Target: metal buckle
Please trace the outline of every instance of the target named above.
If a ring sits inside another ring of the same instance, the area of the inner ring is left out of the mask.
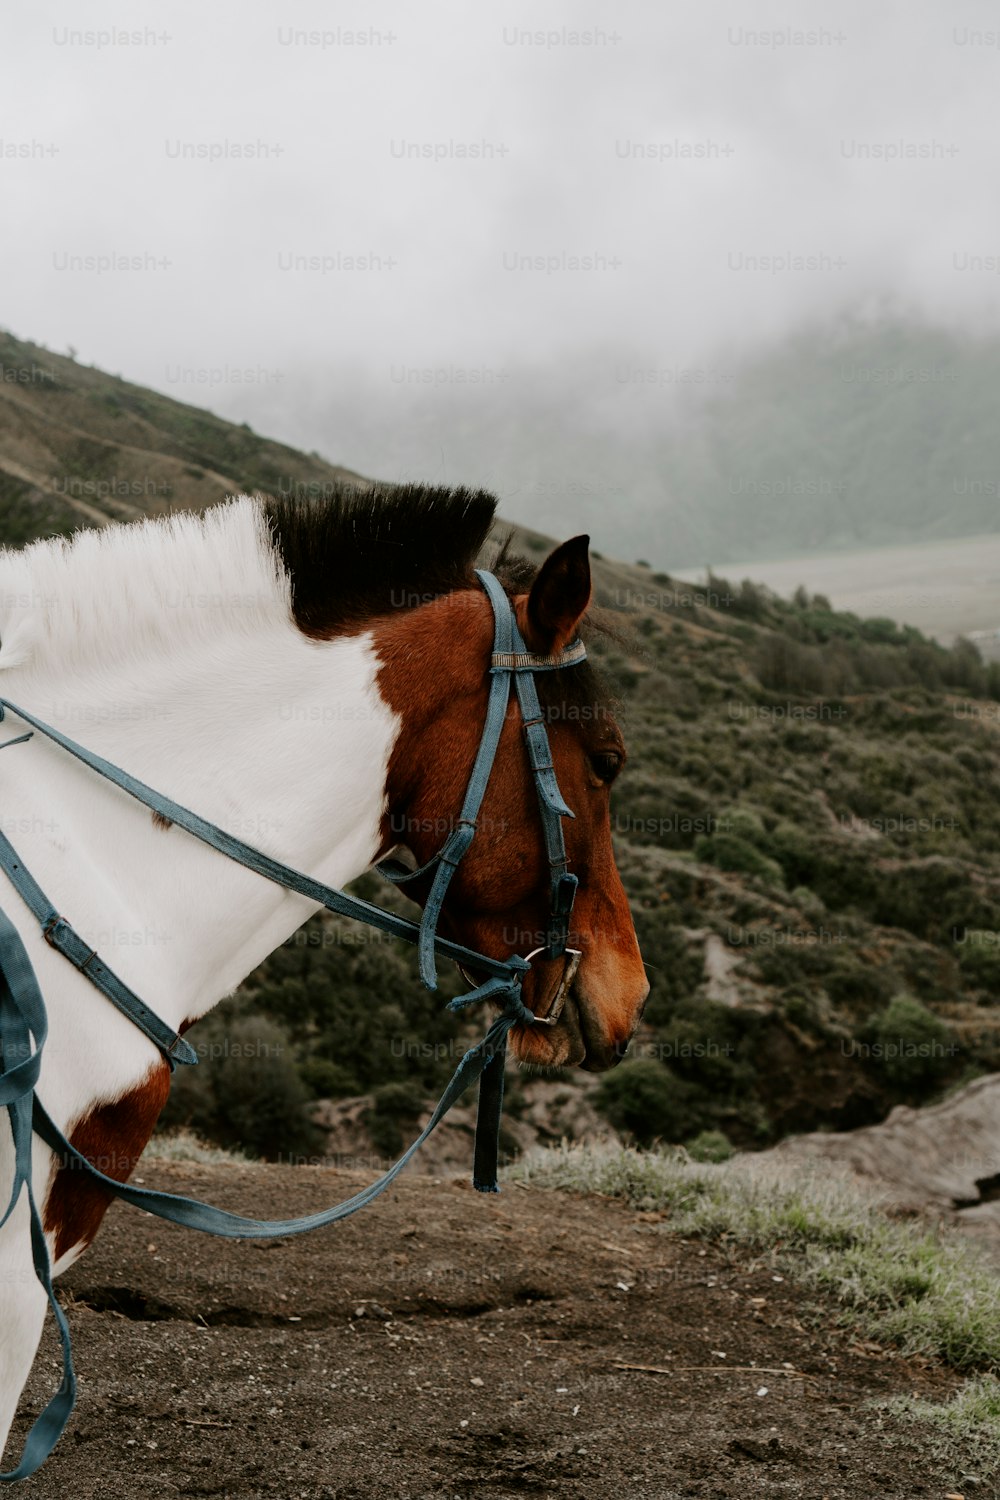
[[[567,947],[562,951],[565,962],[558,988],[546,1016],[535,1015],[535,1025],[554,1025],[560,1019],[571,984],[579,968],[583,951]],[[531,959],[546,951],[545,946],[541,946],[525,956],[525,961],[530,963]]]
[[[562,951],[565,962],[559,985],[548,1012],[545,1016],[535,1016],[534,1025],[554,1025],[560,1018],[570,988],[579,968],[583,951],[567,947]],[[480,982],[462,964],[458,964],[459,971],[469,984],[474,986]],[[547,950],[542,945],[525,956],[525,962],[530,963],[531,959]]]
[[[53,929],[63,921],[61,914],[55,913],[46,921],[42,929],[42,935],[47,944],[51,946],[55,946],[55,942],[53,936]]]

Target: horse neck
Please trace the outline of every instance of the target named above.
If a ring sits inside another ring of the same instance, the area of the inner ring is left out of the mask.
[[[330,884],[343,885],[368,867],[379,849],[388,761],[400,723],[376,688],[377,663],[370,637],[361,634],[321,643],[307,640],[286,620],[219,633],[209,652],[190,642],[171,649],[161,641],[144,653],[69,674],[38,668],[0,673],[0,694],[241,839]],[[317,908],[206,847],[178,827],[157,827],[150,812],[37,735],[29,743],[8,749],[0,761],[7,830],[19,853],[56,906],[163,1018],[175,1026],[206,1013]]]

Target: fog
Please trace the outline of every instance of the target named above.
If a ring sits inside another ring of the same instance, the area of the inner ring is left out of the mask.
[[[994,191],[1000,28],[974,3],[670,4],[633,0],[608,6],[482,4],[276,5],[254,0],[181,0],[169,6],[37,4],[2,21],[4,274],[0,323],[51,346],[374,476],[494,486],[508,515],[559,533],[588,526],[606,550],[667,558],[666,496],[649,457],[677,414],[676,390],[722,388],[742,359],[812,321],[899,316],[975,331],[996,329],[1000,258]]]

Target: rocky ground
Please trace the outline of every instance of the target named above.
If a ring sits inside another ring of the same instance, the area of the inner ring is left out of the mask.
[[[768,1154],[788,1162],[826,1162],[878,1188],[895,1210],[936,1214],[981,1241],[994,1258],[1000,1259],[1000,1073],[978,1078],[937,1105],[920,1108],[898,1107],[880,1124],[847,1132],[817,1132],[785,1139]]]
[[[314,1500],[444,1500],[525,1495],[573,1500],[742,1500],[755,1495],[792,1500],[942,1500],[949,1494],[986,1495],[936,1460],[930,1434],[882,1415],[868,1402],[904,1391],[943,1400],[959,1383],[954,1373],[876,1347],[834,1326],[835,1307],[818,1308],[765,1260],[676,1238],[666,1219],[612,1202],[508,1185],[499,1197],[478,1196],[462,1181],[412,1176],[368,1210],[340,1226],[298,1239],[254,1244],[213,1240],[115,1205],[91,1251],[62,1279],[81,1384],[77,1411],[53,1458],[23,1490],[35,1500],[114,1500],[177,1495]],[[142,1163],[145,1182],[265,1216],[304,1212],[348,1195],[371,1174],[316,1167]],[[38,1359],[14,1436],[18,1449],[32,1412],[59,1376],[55,1341],[49,1334]]]

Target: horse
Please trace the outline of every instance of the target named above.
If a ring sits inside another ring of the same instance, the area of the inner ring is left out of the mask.
[[[258,849],[329,885],[340,888],[391,855],[417,870],[433,857],[438,830],[458,815],[486,710],[494,616],[474,567],[494,525],[497,500],[484,491],[402,485],[334,490],[314,501],[241,494],[207,510],[109,525],[0,552],[0,694],[233,835],[251,831]],[[3,829],[59,909],[168,1025],[183,1035],[319,908],[316,902],[259,878],[90,773],[43,736],[19,735],[8,717],[12,739],[2,739]],[[548,1026],[514,1025],[510,1049],[523,1064],[605,1070],[621,1059],[641,1015],[649,987],[612,847],[608,794],[626,756],[622,736],[596,674],[586,662],[539,677],[539,694],[560,789],[574,816],[566,821],[566,856],[578,881],[571,940],[582,956],[567,991],[557,965],[541,959],[523,977],[523,1002],[543,1017],[558,987],[561,1008]],[[36,1092],[50,1118],[77,1151],[116,1181],[127,1182],[168,1097],[171,1069],[162,1052],[49,945],[19,894],[0,881],[0,903],[24,944],[48,1008],[49,1031]],[[439,920],[443,936],[499,960],[544,941],[551,873],[520,718],[509,704],[470,853],[455,870]],[[493,566],[530,652],[558,654],[584,629],[592,592],[587,536],[560,545],[536,568],[502,548]],[[37,1350],[47,1303],[34,1274],[27,1197],[23,1192],[0,1232],[0,1455]],[[111,1195],[33,1136],[32,1171],[53,1275],[73,1264],[95,1237]],[[0,1111],[0,1202],[15,1183],[12,1135]],[[428,901],[429,879],[418,875],[409,888],[418,904]]]

